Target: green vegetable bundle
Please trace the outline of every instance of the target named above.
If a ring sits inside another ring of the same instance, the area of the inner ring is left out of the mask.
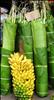
[[[15,41],[16,29],[16,25],[14,21],[10,18],[7,18],[4,23],[3,26],[3,40],[1,54],[1,94],[5,95],[9,93],[10,93],[11,89],[11,78],[10,67],[8,62],[8,58],[10,54],[14,51],[15,45]]]
[[[49,68],[49,81],[52,87],[54,87],[54,18],[52,17],[50,17],[47,21],[47,33],[48,45],[48,56],[49,66],[48,70]]]
[[[41,19],[37,19],[39,20],[34,20],[31,22],[33,37],[33,41],[34,55],[34,63],[35,67],[36,81],[36,91],[38,95],[42,97],[47,96],[48,92],[48,77],[47,64],[47,50],[46,37],[46,32],[45,27]]]
[[[17,38],[19,39],[16,39],[16,50],[18,46],[18,50],[17,51],[21,52],[19,53],[24,53],[27,57],[28,58],[33,59],[33,54],[32,50],[33,52],[32,47],[32,37],[31,26],[30,22],[25,21],[27,20],[21,20],[23,21],[19,21],[18,24],[18,31]]]

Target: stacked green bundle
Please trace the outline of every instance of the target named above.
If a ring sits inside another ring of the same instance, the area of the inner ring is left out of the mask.
[[[10,68],[8,63],[8,59],[9,55],[13,52],[15,47],[14,48],[15,44],[15,40],[16,30],[16,26],[15,22],[12,22],[12,20],[8,19],[4,22],[3,29],[3,41],[2,45],[1,58],[1,94],[8,94],[10,92],[11,84],[11,77]]]
[[[17,51],[19,50],[20,53],[24,53],[27,56],[27,58],[33,59],[33,52],[32,52],[32,32],[31,32],[31,24],[30,24],[31,23],[26,21],[26,20],[23,20],[18,22],[18,36],[17,37],[18,39],[16,40],[16,49],[17,49],[17,47],[18,47],[18,50]],[[17,44],[17,41],[18,41],[18,44]],[[18,46],[17,46],[18,45]]]
[[[35,67],[36,81],[36,91],[39,96],[43,97],[47,95],[48,93],[48,77],[47,64],[47,51],[46,38],[46,31],[43,23],[41,19],[37,19],[39,20],[35,20],[31,22],[33,36],[33,40],[34,48],[33,46],[34,50],[34,63]]]
[[[48,19],[47,22],[47,33],[48,45],[48,54],[49,66],[49,77],[50,83],[52,86],[53,88],[54,86],[54,17],[53,19],[52,17]]]

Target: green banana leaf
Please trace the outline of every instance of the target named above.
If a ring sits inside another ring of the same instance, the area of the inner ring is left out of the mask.
[[[1,46],[0,48],[0,71],[1,69]],[[1,72],[0,74],[0,95],[1,93]]]
[[[48,92],[48,74],[47,61],[47,49],[46,36],[46,32],[45,27],[41,19],[36,19],[38,20],[33,20],[31,23],[33,37],[33,41],[34,55],[34,64],[35,68],[36,82],[36,88],[35,86],[37,94],[38,95],[41,97],[47,96]]]
[[[18,52],[23,53],[28,57],[26,58],[29,58],[33,60],[33,54],[32,41],[32,37],[31,26],[30,22],[28,22],[25,20],[18,22],[18,33],[16,37],[16,51],[20,51]]]
[[[48,59],[49,63],[48,61],[49,64],[49,68],[48,66],[49,72],[49,82],[54,89],[54,18],[52,18],[50,17],[47,21],[47,28],[46,26],[47,31],[47,35],[48,47]]]
[[[10,93],[11,91],[11,76],[10,67],[8,63],[8,58],[10,54],[14,51],[15,47],[15,43],[16,29],[16,24],[10,20],[8,19],[4,22],[3,29],[3,39],[1,53],[1,95],[6,95]]]

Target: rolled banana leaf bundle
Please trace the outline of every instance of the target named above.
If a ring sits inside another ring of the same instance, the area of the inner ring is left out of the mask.
[[[13,21],[7,18],[4,23],[3,26],[3,40],[2,44],[1,57],[1,94],[4,95],[9,94],[11,91],[11,76],[10,69],[9,65],[8,60],[9,55],[14,51],[15,47],[15,40],[16,30],[16,26],[15,22],[11,22]]]
[[[16,51],[20,51],[19,52],[26,55],[28,59],[29,58],[33,60],[33,54],[32,41],[32,37],[31,26],[30,22],[27,21],[23,19],[22,21],[18,21],[18,32],[16,40]],[[17,49],[17,47],[18,47],[18,48]]]
[[[36,89],[37,95],[39,95],[41,97],[47,96],[48,92],[48,76],[47,63],[47,49],[46,36],[46,32],[45,27],[41,19],[36,19],[38,20],[33,20],[31,23],[32,28],[33,40],[34,55],[34,64],[35,68],[36,82]]]
[[[52,17],[50,17],[47,21],[47,34],[48,46],[48,60],[49,68],[48,66],[49,72],[49,82],[52,88],[53,87],[54,89],[54,18]]]

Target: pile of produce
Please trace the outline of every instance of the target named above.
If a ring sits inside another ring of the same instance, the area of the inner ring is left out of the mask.
[[[21,99],[19,100],[30,100],[31,96],[32,98],[34,87],[34,82],[35,78],[34,73],[34,67],[31,60],[26,58],[25,56],[21,55],[18,53],[14,53],[13,55],[12,53],[9,59],[9,65],[10,63],[12,77],[13,89],[15,96],[17,96],[17,97]]]
[[[38,96],[43,97],[48,95],[48,76],[52,87],[54,88],[54,19],[51,15],[47,1],[43,1],[43,2],[40,0],[40,2],[38,1],[32,1],[34,7],[34,11],[29,12],[30,10],[29,11],[24,5],[23,9],[21,7],[20,9],[15,6],[15,3],[13,6],[6,20],[4,21],[3,26],[2,44],[2,48],[0,48],[0,53],[1,73],[1,85],[0,89],[1,95],[6,95],[11,92],[11,89],[13,89],[13,92],[17,99],[24,100],[31,100],[32,97],[34,92],[34,86],[35,88],[35,92],[36,92]],[[24,10],[26,9],[26,13],[25,12],[21,12]],[[37,12],[37,16],[35,15]],[[45,4],[46,2],[46,6]],[[36,6],[37,4],[37,8]],[[48,11],[49,9],[49,13]],[[39,13],[40,11],[40,15]],[[49,73],[48,71],[49,69]],[[27,11],[28,10],[28,13]]]

